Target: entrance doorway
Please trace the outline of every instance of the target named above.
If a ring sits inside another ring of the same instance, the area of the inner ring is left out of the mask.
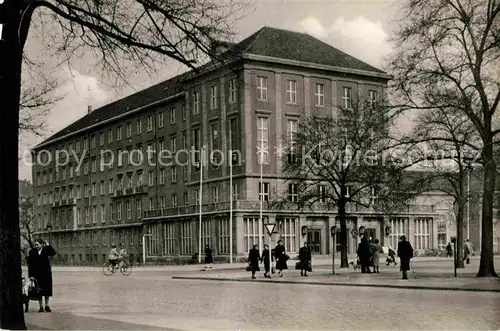
[[[373,238],[371,239],[375,240],[376,238],[376,229],[372,228],[366,228],[365,231],[365,235],[367,239]]]
[[[308,230],[307,237],[307,242],[309,245],[312,254],[321,254],[321,230],[317,229],[310,229],[312,230]]]

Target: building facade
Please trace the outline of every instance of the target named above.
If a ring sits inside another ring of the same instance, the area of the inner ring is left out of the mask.
[[[186,73],[93,111],[37,146],[33,151],[35,162],[33,171],[37,235],[48,237],[60,253],[54,263],[79,264],[99,264],[104,262],[112,244],[124,244],[133,262],[141,261],[144,252],[148,263],[178,263],[190,260],[205,245],[212,247],[216,260],[228,260],[232,250],[234,259],[245,258],[253,244],[275,243],[282,238],[289,254],[294,256],[305,241],[311,243],[315,254],[330,254],[335,250],[331,227],[337,224],[337,239],[340,231],[336,212],[317,208],[303,213],[294,209],[274,211],[268,204],[278,196],[298,194],[289,188],[281,172],[281,160],[272,151],[282,136],[293,129],[297,120],[304,114],[334,114],[337,107],[348,105],[357,100],[377,100],[384,95],[389,75],[305,34],[265,27],[235,46],[242,54],[229,65],[206,68],[199,73]],[[370,236],[380,239],[382,244],[396,246],[398,237],[405,233],[419,250],[439,247],[444,242],[442,233],[443,221],[449,229],[449,206],[430,194],[397,217],[385,217],[372,209],[349,205],[348,232],[364,227]],[[349,234],[348,251],[355,254],[358,237]],[[271,148],[264,154],[262,166],[257,155],[257,145]],[[269,237],[264,223],[276,224],[276,233]]]

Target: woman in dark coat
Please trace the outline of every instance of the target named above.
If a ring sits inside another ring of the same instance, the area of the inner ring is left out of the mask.
[[[34,242],[34,248],[30,250],[28,258],[28,276],[35,279],[39,288],[41,289],[40,293],[39,302],[40,307],[39,312],[51,312],[49,304],[49,298],[53,295],[52,282],[52,275],[50,257],[54,256],[56,253],[52,246],[50,246],[48,242],[39,239]],[[45,311],[43,305],[43,297],[45,297]]]
[[[212,250],[210,249],[209,245],[206,245],[205,248],[205,268],[209,267],[212,268],[213,260]]]
[[[280,277],[283,277],[283,270],[284,270],[288,269],[287,264],[288,257],[285,250],[282,240],[279,240],[277,245],[274,250],[275,252],[276,266],[276,270],[277,270]]]
[[[271,278],[270,272],[270,268],[271,264],[272,254],[269,249],[269,247],[268,245],[264,245],[264,249],[260,260],[262,261],[260,262],[264,262],[264,266],[265,270],[264,277],[267,278]]]
[[[312,258],[310,249],[308,243],[306,242],[303,247],[299,250],[299,259],[301,267],[301,276],[303,276],[307,277],[307,272],[311,270],[310,266]]]
[[[250,264],[252,275],[252,279],[256,279],[255,275],[256,271],[260,271],[259,265],[260,257],[260,253],[257,247],[258,246],[254,244],[252,249],[249,251],[248,262]]]
[[[357,254],[360,261],[361,267],[361,272],[364,273],[371,273],[369,266],[370,262],[371,255],[370,250],[370,246],[366,237],[364,236],[363,236],[359,245],[358,246]]]
[[[407,276],[407,271],[410,270],[410,259],[413,258],[413,249],[411,245],[407,240],[406,242],[406,238],[404,235],[400,237],[400,241],[398,244],[397,254],[400,259],[400,269],[402,272],[402,279],[408,279]]]

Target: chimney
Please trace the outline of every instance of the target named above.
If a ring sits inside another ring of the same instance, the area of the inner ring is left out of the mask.
[[[92,111],[92,105],[88,105],[88,108],[87,111],[89,115]]]

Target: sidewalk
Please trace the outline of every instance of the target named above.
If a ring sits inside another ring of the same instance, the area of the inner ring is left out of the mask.
[[[296,270],[289,263],[289,269],[284,272],[284,277],[280,278],[275,273],[272,279],[266,279],[262,277],[263,272],[258,272],[256,281],[251,279],[251,273],[243,271],[225,272],[227,273],[208,272],[204,274],[172,276],[173,279],[184,280],[225,281],[281,283],[286,284],[301,284],[331,286],[347,286],[393,288],[451,291],[500,292],[500,278],[475,278],[479,265],[479,259],[472,260],[471,264],[462,269],[457,269],[457,278],[454,278],[453,263],[447,263],[443,266],[427,266],[418,264],[418,260],[414,259],[412,266],[414,270],[408,272],[408,280],[402,280],[399,267],[381,265],[379,274],[362,274],[358,271],[354,271],[352,267],[341,269],[337,267],[333,276],[331,267],[317,265],[313,266],[313,272],[308,274],[309,277],[300,277],[300,271]]]
[[[131,268],[135,271],[171,271],[178,272],[199,271],[203,269],[205,265],[203,264],[185,265],[135,265]],[[74,272],[102,271],[102,267],[94,266],[58,266],[56,265],[51,267],[53,271]],[[222,271],[241,270],[245,269],[248,263],[215,263],[210,270]],[[417,257],[412,260],[414,263],[440,261],[450,261],[450,258],[436,257]],[[321,258],[315,259],[313,256],[313,264],[316,266],[331,266],[332,262],[331,257],[327,258]],[[335,256],[335,263],[338,267],[340,264],[340,256]],[[381,265],[385,263],[385,257],[381,257],[380,261]],[[295,264],[296,260],[289,260],[289,265]],[[350,257],[348,261],[355,261],[355,257]],[[23,266],[23,270],[27,270],[27,266]],[[478,259],[478,256],[473,258]]]

